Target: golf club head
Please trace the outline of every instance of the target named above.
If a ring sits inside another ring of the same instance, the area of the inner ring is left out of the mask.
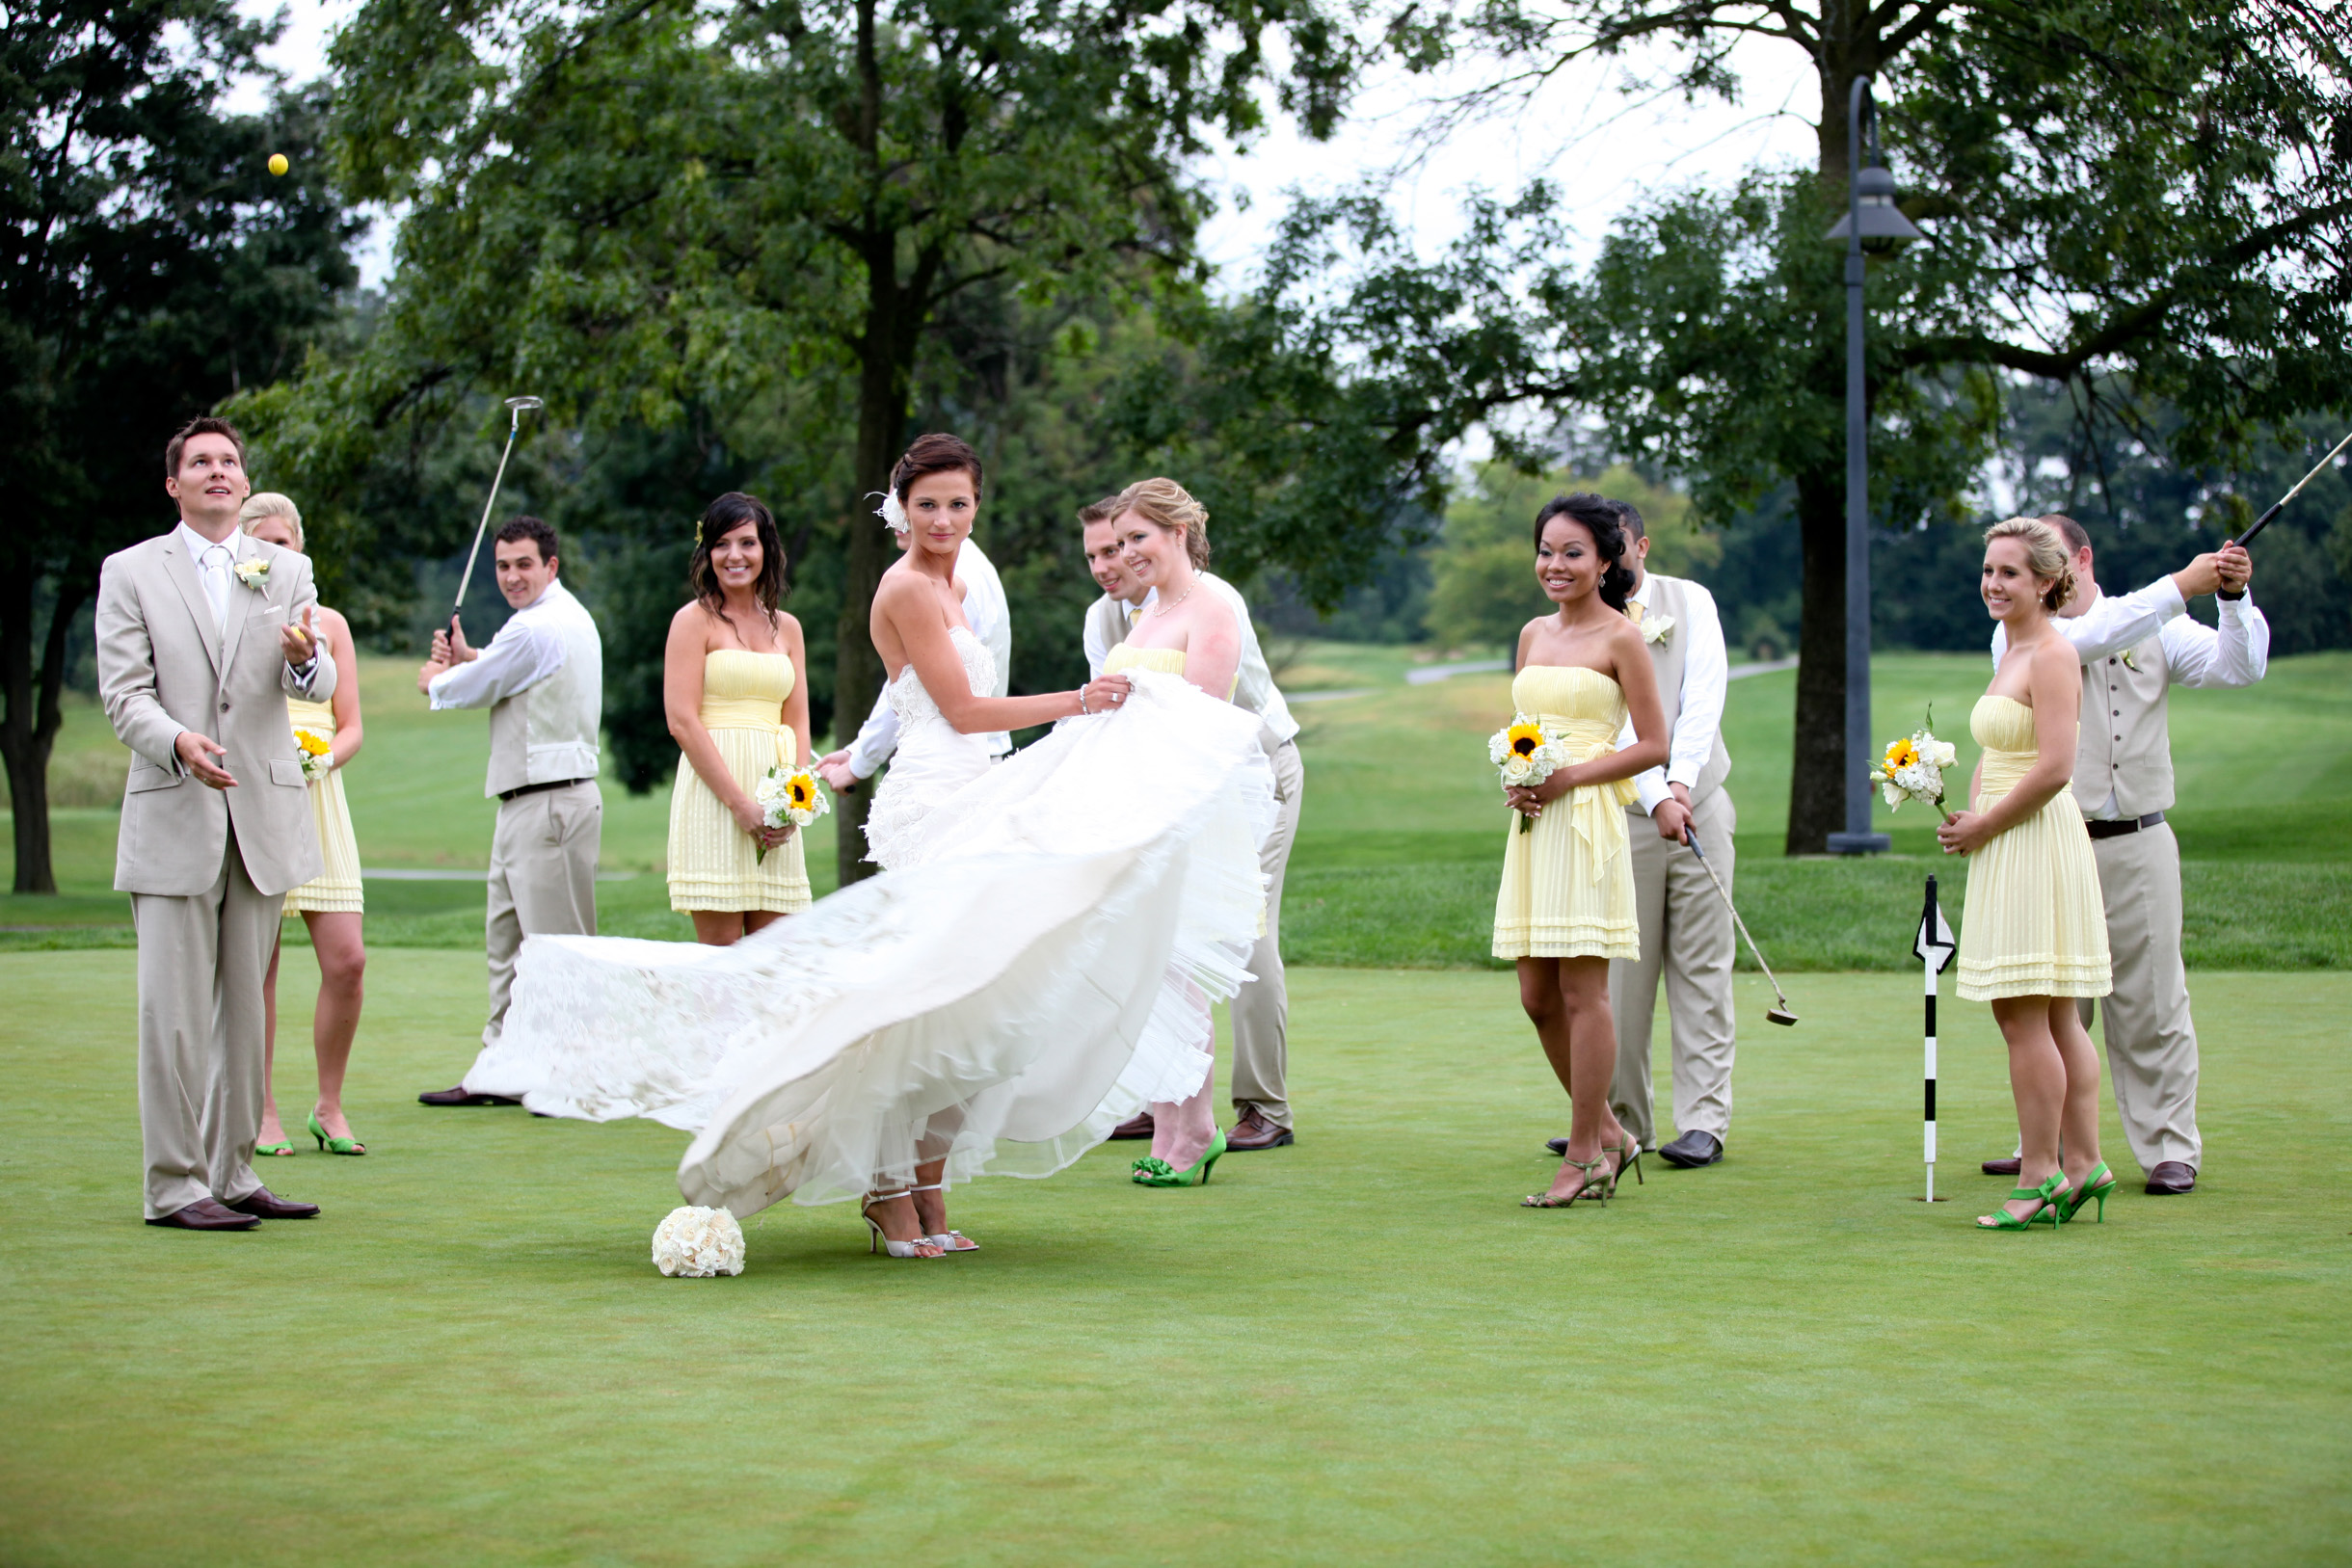
[[[518,396],[505,399],[504,406],[517,412],[542,410],[545,406],[544,399],[533,396]]]
[[[1768,1022],[1786,1026],[1795,1026],[1799,1021],[1797,1016],[1781,1007],[1775,1007],[1767,1011],[1766,1017]]]

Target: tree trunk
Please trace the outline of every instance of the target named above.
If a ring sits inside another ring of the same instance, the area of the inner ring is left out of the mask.
[[[1845,485],[1842,462],[1832,461],[1797,476],[1797,515],[1803,552],[1803,602],[1789,808],[1784,853],[1792,856],[1827,854],[1829,834],[1844,830],[1846,651],[1845,647]]]
[[[0,588],[0,695],[5,695],[5,713],[0,715],[0,760],[4,760],[10,792],[14,861],[13,892],[56,895],[46,779],[47,767],[62,721],[60,700],[70,626],[92,589],[82,581],[62,582],[51,614],[40,668],[33,667],[32,647],[36,572],[13,573]]]
[[[884,672],[869,631],[872,600],[880,577],[891,563],[888,530],[862,496],[886,490],[905,434],[911,369],[898,351],[913,335],[899,330],[898,313],[904,306],[895,277],[895,237],[876,246],[869,260],[869,311],[863,342],[855,474],[860,499],[854,501],[848,534],[843,593],[838,629],[833,722],[837,743],[845,743],[855,734],[883,685]],[[873,787],[870,783],[836,802],[838,878],[843,888],[872,874],[864,829]]]

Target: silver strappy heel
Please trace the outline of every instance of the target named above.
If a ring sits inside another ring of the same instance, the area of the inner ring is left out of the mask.
[[[874,1252],[876,1242],[889,1257],[904,1259],[933,1258],[945,1255],[940,1251],[925,1253],[920,1249],[939,1245],[926,1236],[905,1241],[889,1238],[870,1215],[869,1209],[874,1204],[911,1195],[911,1189],[902,1189],[895,1191],[870,1194],[861,1207],[861,1216],[869,1228],[869,1256]]]
[[[941,1234],[931,1235],[924,1237],[930,1244],[942,1249],[943,1255],[980,1250],[978,1243],[966,1236],[960,1231],[950,1230]],[[913,1186],[908,1189],[909,1194],[929,1191],[944,1192],[944,1183]]]

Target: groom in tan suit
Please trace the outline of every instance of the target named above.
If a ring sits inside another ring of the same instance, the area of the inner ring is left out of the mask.
[[[117,736],[133,752],[119,830],[117,890],[130,893],[138,946],[139,1077],[147,1223],[194,1230],[252,1229],[260,1219],[311,1218],[318,1208],[275,1198],[251,1166],[263,1103],[263,981],[287,890],[320,874],[323,861],[284,697],[328,701],[337,678],[331,656],[308,624],[317,599],[307,558],[240,532],[238,511],[249,491],[242,438],[226,420],[200,416],[174,435],[166,449],[166,489],[180,508],[178,526],[104,561],[94,617],[100,693]]]

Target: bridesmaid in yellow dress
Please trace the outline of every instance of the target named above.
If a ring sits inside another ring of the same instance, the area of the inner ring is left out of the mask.
[[[1122,643],[1113,648],[1102,671],[1107,678],[1136,668],[1177,675],[1219,701],[1230,701],[1237,684],[1242,650],[1241,626],[1231,607],[1217,593],[1197,593],[1209,556],[1207,509],[1172,479],[1155,477],[1129,486],[1114,502],[1113,527],[1127,569],[1156,595]],[[1133,1162],[1131,1180],[1143,1186],[1167,1187],[1205,1184],[1227,1144],[1215,1120],[1215,1061],[1199,1090],[1184,1102],[1155,1103],[1149,1107],[1154,1127],[1151,1155]]]
[[[1976,1221],[1984,1229],[2022,1230],[2042,1216],[2061,1223],[2096,1197],[2102,1221],[2104,1199],[2116,1180],[2098,1156],[2099,1065],[2074,998],[2105,997],[2112,990],[2110,953],[2097,863],[2079,806],[2071,793],[2082,681],[2079,656],[2050,622],[2073,592],[2069,551],[2055,527],[2039,520],[2015,517],[1989,529],[1979,588],[1990,614],[2004,625],[2007,651],[1971,716],[1971,733],[1983,748],[1972,790],[1974,809],[1954,814],[1938,832],[1946,853],[1973,854],[1959,955],[1959,997],[1990,1002],[2006,1043],[2020,1133],[2019,1184],[2000,1209]]]
[[[312,1025],[318,1094],[306,1125],[322,1152],[362,1156],[366,1147],[354,1136],[339,1099],[362,1009],[365,959],[361,864],[341,771],[361,748],[363,738],[355,644],[347,620],[322,605],[313,616],[340,676],[330,704],[287,699],[292,728],[328,743],[333,771],[307,784],[325,866],[321,876],[286,894],[285,916],[300,915],[307,928],[321,978]],[[255,1155],[291,1156],[295,1149],[284,1133],[274,1093],[274,1054],[280,954],[274,950],[265,979],[265,1103]],[[302,553],[305,542],[299,511],[282,493],[251,494],[239,511],[244,531],[255,537]]]
[[[668,880],[673,909],[691,916],[698,943],[723,946],[812,903],[802,840],[791,825],[770,829],[751,792],[770,766],[792,767],[811,753],[803,630],[796,618],[777,608],[785,587],[785,551],[770,509],[754,497],[731,492],[712,501],[700,520],[688,576],[695,598],[674,616],[665,651],[664,698],[669,729],[682,751],[672,805],[668,845]]]
[[[1669,742],[1652,662],[1623,605],[1637,579],[1619,564],[1626,543],[1613,505],[1595,494],[1560,495],[1543,507],[1535,523],[1536,576],[1557,611],[1522,628],[1512,687],[1514,708],[1541,720],[1548,736],[1566,740],[1569,761],[1537,786],[1506,790],[1509,807],[1530,820],[1508,831],[1493,933],[1493,954],[1516,962],[1522,1004],[1573,1107],[1564,1158],[1547,1191],[1521,1200],[1529,1208],[1567,1207],[1582,1197],[1607,1198],[1638,1147],[1608,1106],[1617,1050],[1608,990],[1609,960],[1639,957],[1639,935],[1624,809],[1634,776],[1668,759]],[[1623,751],[1615,746],[1629,711],[1637,740]]]

